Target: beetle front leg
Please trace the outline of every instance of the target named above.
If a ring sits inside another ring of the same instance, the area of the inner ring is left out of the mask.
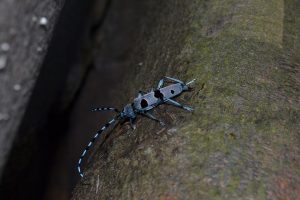
[[[145,94],[147,93],[143,91],[139,91],[138,94],[138,98],[139,98]]]
[[[136,124],[134,123],[134,119],[130,118],[130,125],[133,130],[137,129],[136,128]]]

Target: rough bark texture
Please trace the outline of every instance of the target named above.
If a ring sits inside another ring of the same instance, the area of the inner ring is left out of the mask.
[[[158,107],[154,113],[167,123],[167,127],[162,127],[147,119],[137,120],[137,130],[133,131],[125,124],[119,124],[107,134],[104,141],[96,147],[93,154],[84,168],[85,176],[74,190],[73,199],[239,199],[298,199],[300,195],[300,151],[299,147],[300,113],[299,95],[300,31],[300,2],[295,0],[273,0],[269,1],[247,0],[213,1],[193,0],[183,1],[169,0],[164,2],[152,1],[147,4],[148,8],[145,13],[144,27],[140,29],[140,35],[137,39],[140,44],[132,54],[132,65],[137,66],[124,75],[124,87],[117,92],[119,106],[133,100],[138,90],[146,90],[154,87],[163,75],[173,76],[185,80],[197,79],[195,90],[180,96],[177,100],[192,105],[195,109],[193,115],[182,110],[165,105]]]
[[[15,138],[31,93],[38,74],[50,40],[52,35],[53,28],[57,18],[63,5],[63,0],[56,1],[48,0],[42,2],[38,0],[20,1],[3,0],[0,4],[0,43],[1,47],[0,54],[0,129],[0,177],[13,142]]]

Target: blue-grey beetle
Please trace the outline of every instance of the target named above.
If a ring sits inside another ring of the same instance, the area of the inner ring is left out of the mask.
[[[148,111],[161,104],[167,103],[184,109],[188,111],[194,111],[191,107],[181,104],[171,99],[179,95],[184,91],[186,91],[189,89],[189,85],[193,83],[195,79],[186,83],[174,78],[169,77],[165,77],[160,80],[156,89],[149,92],[148,93],[140,91],[137,98],[134,99],[133,103],[125,105],[121,112],[118,109],[109,107],[102,107],[93,109],[92,111],[114,111],[118,113],[117,115],[99,129],[89,143],[82,153],[78,162],[77,168],[79,173],[82,178],[83,174],[81,170],[81,164],[83,159],[87,152],[95,141],[103,131],[116,121],[119,120],[129,119],[132,127],[135,130],[135,126],[134,122],[138,114],[143,115],[158,122],[162,125],[165,125],[162,121],[158,119],[148,112]],[[162,87],[166,79],[174,82],[174,83],[165,87]]]

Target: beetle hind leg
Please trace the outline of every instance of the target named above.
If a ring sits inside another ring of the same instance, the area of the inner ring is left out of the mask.
[[[165,76],[166,79],[168,79],[177,83],[183,84],[185,83],[180,80],[175,78]]]
[[[195,79],[192,80],[186,83],[187,86],[195,82],[197,80]]]
[[[181,80],[174,78],[166,76],[164,77],[160,80],[158,84],[157,89],[160,89],[163,85],[165,81],[165,80],[169,80],[175,82],[175,83],[179,83],[185,85],[184,82],[181,81]]]
[[[195,110],[194,109],[188,106],[184,105],[181,104],[171,99],[167,99],[166,103],[173,105],[177,107],[179,107],[191,112],[191,111]]]

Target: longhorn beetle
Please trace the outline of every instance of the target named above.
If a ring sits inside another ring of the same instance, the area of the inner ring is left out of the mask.
[[[161,104],[167,103],[184,109],[188,111],[194,111],[191,107],[181,104],[171,99],[179,95],[184,91],[186,91],[189,89],[189,85],[195,81],[195,79],[186,83],[174,78],[168,77],[163,77],[159,82],[156,90],[152,90],[148,93],[140,91],[137,98],[134,99],[133,103],[125,105],[121,112],[117,108],[105,107],[95,108],[91,111],[114,111],[118,114],[114,117],[99,129],[86,147],[82,153],[78,162],[77,168],[79,173],[82,178],[83,174],[81,170],[81,164],[84,157],[92,145],[102,132],[106,129],[117,120],[124,120],[129,119],[132,128],[135,129],[135,125],[134,122],[138,114],[143,115],[149,118],[158,122],[162,125],[164,125],[164,123],[148,112],[148,111]],[[173,82],[173,84],[163,87],[165,80],[169,80]]]

